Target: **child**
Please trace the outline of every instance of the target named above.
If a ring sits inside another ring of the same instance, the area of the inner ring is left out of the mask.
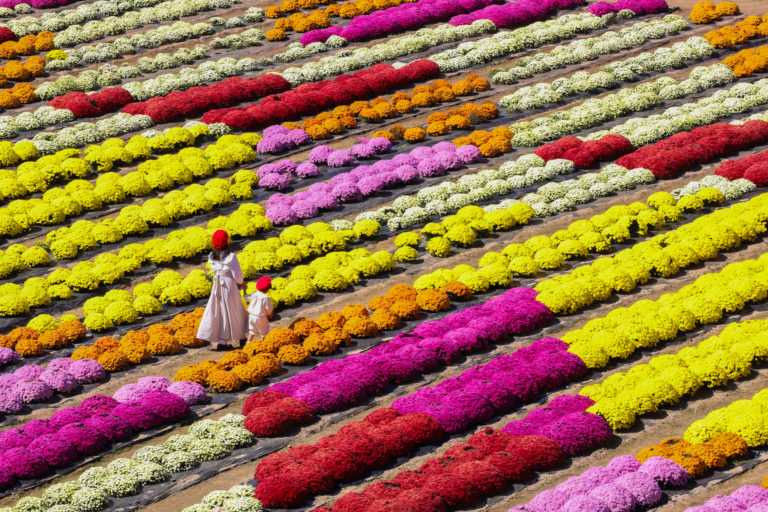
[[[265,294],[271,288],[271,279],[266,276],[262,276],[256,282],[257,292],[250,296],[250,303],[248,308],[249,318],[248,327],[249,333],[249,340],[260,339],[264,337],[269,331],[269,320],[273,312],[274,306],[272,300]]]

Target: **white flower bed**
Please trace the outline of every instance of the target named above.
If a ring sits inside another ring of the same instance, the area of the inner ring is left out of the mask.
[[[633,57],[611,63],[594,72],[578,71],[568,76],[559,78],[549,83],[539,83],[531,86],[521,87],[511,94],[503,97],[498,103],[511,112],[521,112],[542,107],[549,104],[559,103],[570,96],[617,86],[623,82],[637,80],[645,74],[665,71],[679,67],[683,67],[713,55],[718,51],[704,39],[700,37],[692,37],[687,40],[649,52],[645,52]]]

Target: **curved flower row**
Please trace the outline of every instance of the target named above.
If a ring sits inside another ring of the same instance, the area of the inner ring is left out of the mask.
[[[593,252],[603,252],[609,250],[612,243],[621,243],[629,236],[626,226],[636,223],[640,225],[639,234],[647,235],[651,220],[656,229],[662,228],[667,220],[653,216],[653,210],[633,210],[612,208],[616,213],[607,224],[599,214],[593,219],[600,224],[574,231],[573,236],[547,242],[544,237],[534,237],[528,245],[512,244],[501,253],[491,252],[480,259],[480,267],[477,271],[469,265],[459,265],[452,270],[444,269],[420,276],[413,283],[418,289],[439,292],[432,295],[424,294],[403,285],[395,286],[387,293],[370,301],[367,309],[359,306],[351,306],[339,311],[327,313],[314,320],[299,320],[289,328],[273,329],[263,340],[247,344],[243,351],[235,351],[214,362],[206,361],[181,368],[175,376],[181,380],[193,380],[222,391],[238,390],[245,386],[258,384],[273,371],[279,371],[279,366],[266,365],[260,354],[276,354],[280,360],[281,350],[295,354],[303,354],[330,355],[352,338],[363,338],[376,335],[379,331],[395,329],[404,321],[417,317],[420,311],[438,311],[446,308],[450,303],[449,299],[460,300],[469,296],[472,292],[483,293],[493,286],[508,285],[510,280],[499,271],[499,264],[508,265],[513,275],[531,275],[539,271],[559,268],[569,259],[583,257]],[[285,294],[295,294],[291,279],[275,278],[271,297],[280,304],[286,302]],[[477,221],[477,212],[468,210],[456,216],[460,226]],[[396,258],[414,243],[411,237],[403,235],[394,241],[403,246],[394,253]],[[304,269],[297,267],[290,277],[305,279]],[[487,217],[492,222],[500,221],[500,217]],[[323,270],[315,273],[313,277],[323,277]],[[274,420],[279,424],[281,415],[278,411]],[[704,198],[705,191],[697,193]]]
[[[70,346],[84,339],[87,333],[84,325],[76,318],[69,318],[62,316],[58,320],[50,315],[39,315],[26,326],[13,329],[6,334],[0,335],[0,345],[5,349],[0,351],[3,366],[15,362],[21,357],[30,357],[40,355],[42,350],[55,350]]]
[[[156,5],[123,12],[118,19],[110,18],[89,21],[88,23],[71,25],[62,30],[57,31],[54,37],[54,44],[56,48],[67,48],[113,36],[160,22],[194,16],[201,13],[219,9],[226,9],[236,4],[235,0],[188,0],[182,3],[175,3],[171,0],[167,0]],[[263,11],[258,8],[250,8],[240,18],[248,24],[261,21],[264,17]],[[237,26],[230,21],[227,26]]]
[[[380,0],[375,3],[354,1],[336,3],[329,6],[315,9],[305,13],[299,12],[285,18],[276,19],[272,29],[266,31],[267,39],[273,41],[287,40],[289,31],[294,31],[300,33],[307,32],[311,30],[325,28],[332,24],[331,17],[351,18],[396,6],[404,3],[413,2],[418,0]]]
[[[190,414],[190,406],[204,401],[207,397],[199,385],[179,382],[171,384],[168,380],[161,377],[144,377],[135,384],[126,385],[118,390],[113,397],[94,395],[86,399],[77,406],[59,409],[49,419],[29,421],[17,427],[0,432],[0,452],[2,459],[0,466],[0,489],[11,489],[20,481],[40,479],[55,471],[70,467],[86,458],[106,451],[111,444],[128,440],[133,436],[161,426],[176,423]],[[22,369],[31,370],[35,367],[27,366]]]

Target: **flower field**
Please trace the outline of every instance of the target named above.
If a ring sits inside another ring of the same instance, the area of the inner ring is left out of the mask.
[[[768,27],[768,3],[758,0],[388,0],[0,0],[0,512],[451,512],[767,512],[768,508]],[[275,312],[267,332],[220,352],[197,333],[215,278],[208,256],[217,230],[225,230],[244,277],[243,301],[269,276]]]

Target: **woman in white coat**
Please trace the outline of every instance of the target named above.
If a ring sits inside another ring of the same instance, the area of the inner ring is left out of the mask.
[[[198,329],[197,338],[211,343],[214,350],[222,350],[239,346],[246,337],[248,325],[248,316],[243,304],[240,291],[244,288],[244,278],[239,263],[235,254],[228,250],[229,244],[229,237],[227,231],[217,230],[212,237],[212,244],[213,250],[209,257],[209,262],[213,272],[212,290]]]

